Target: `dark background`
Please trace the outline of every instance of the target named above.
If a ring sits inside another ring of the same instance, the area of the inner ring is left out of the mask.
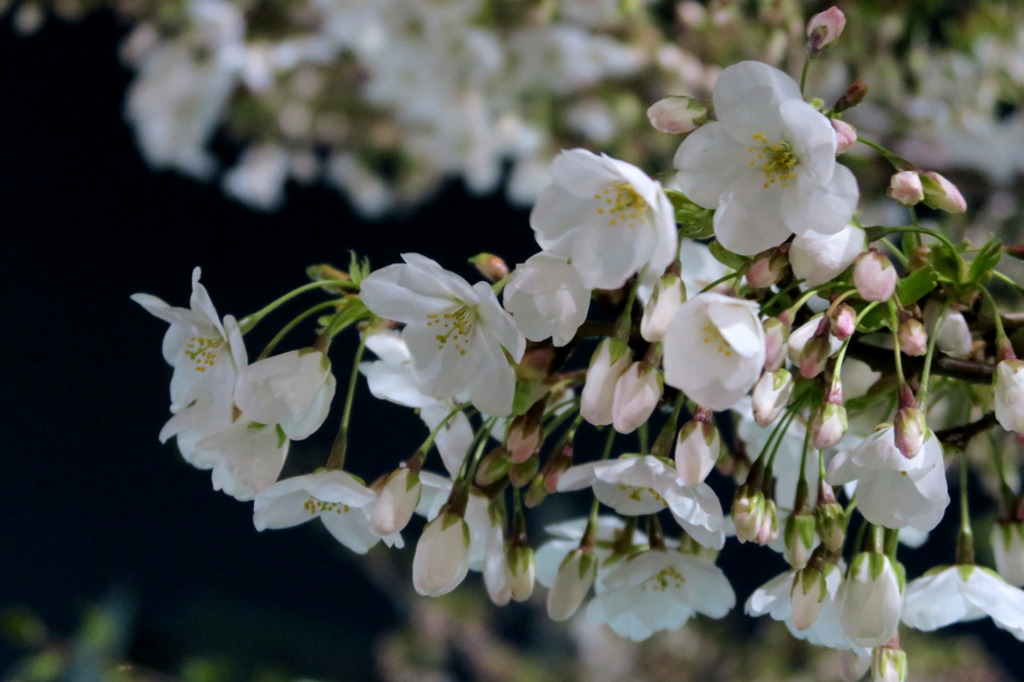
[[[133,606],[128,656],[156,669],[174,671],[182,655],[225,655],[329,679],[373,679],[373,641],[397,621],[389,600],[317,525],[258,534],[251,525],[251,505],[212,491],[208,474],[192,469],[156,437],[167,416],[169,368],[163,363],[159,344],[167,326],[128,300],[133,292],[153,293],[174,305],[188,305],[191,269],[198,264],[220,314],[243,316],[305,281],[305,266],[326,260],[344,266],[351,248],[380,265],[396,261],[401,251],[419,251],[468,276],[465,258],[483,250],[498,251],[514,264],[536,251],[525,212],[512,212],[498,199],[471,199],[455,184],[431,205],[401,219],[362,223],[330,189],[290,187],[287,208],[278,214],[257,214],[225,198],[217,187],[146,168],[121,113],[130,74],[117,61],[117,46],[125,31],[111,15],[102,14],[73,25],[51,19],[37,36],[15,35],[7,19],[0,26],[0,223],[4,228],[0,289],[0,377],[5,466],[0,477],[0,609],[27,605],[64,636],[76,631],[86,605],[118,595]],[[415,417],[361,400],[356,407],[352,468],[370,476],[395,466],[423,436]],[[730,543],[722,557],[741,604],[752,588],[782,568],[776,557],[758,573],[749,571],[749,555]],[[978,631],[1023,679],[1018,642],[986,621]],[[293,459],[312,468],[325,456],[338,415],[333,414],[324,435],[293,448]],[[910,578],[942,559],[910,551],[907,561]],[[257,331],[250,355],[290,316],[282,314]],[[348,379],[344,340],[333,357],[340,386]],[[16,650],[0,642],[0,670],[6,669]],[[937,533],[951,539],[957,520],[953,513]],[[237,152],[230,139],[217,138],[216,146],[228,156]],[[283,349],[310,342],[300,331]]]

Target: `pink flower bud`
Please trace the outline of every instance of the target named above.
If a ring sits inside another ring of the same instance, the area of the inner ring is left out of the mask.
[[[844,13],[837,7],[833,6],[826,10],[812,16],[808,23],[806,32],[808,37],[807,50],[809,55],[815,55],[835,41],[844,29],[846,21]]]
[[[830,121],[836,134],[837,143],[836,154],[842,154],[849,150],[857,141],[857,134],[855,128],[850,124],[838,118],[831,118]]]
[[[824,370],[831,352],[831,346],[826,325],[823,333],[815,333],[804,346],[799,355],[798,365],[801,376],[805,378],[812,378],[818,376]]]
[[[488,453],[481,459],[476,471],[474,481],[478,487],[487,487],[506,477],[511,466],[511,461],[507,449],[503,446],[498,446]]]
[[[549,494],[553,494],[558,491],[558,484],[561,474],[572,466],[573,448],[571,444],[565,444],[558,453],[551,457],[546,464],[543,472],[545,488]]]
[[[841,404],[826,403],[815,411],[811,425],[813,446],[818,449],[826,449],[834,447],[841,441],[847,430],[848,424],[845,407]]]
[[[468,260],[474,265],[478,272],[490,282],[495,283],[500,281],[509,275],[509,270],[507,265],[503,259],[493,254],[487,253],[481,253]]]
[[[900,406],[894,419],[894,439],[897,448],[906,459],[912,459],[918,454],[922,447],[928,430],[924,413],[916,405],[912,391],[904,384],[900,389]]]
[[[633,363],[621,374],[614,387],[612,410],[614,429],[620,433],[631,433],[648,420],[659,402],[663,389],[661,373],[649,363],[641,361]]]
[[[966,211],[966,202],[958,188],[943,176],[933,171],[928,171],[920,174],[924,193],[924,202],[931,207],[953,213],[962,213]]]
[[[830,322],[830,328],[832,336],[840,340],[844,341],[852,336],[856,328],[856,311],[850,306],[846,304],[842,304],[833,312]]]
[[[901,352],[909,356],[916,357],[925,355],[927,351],[927,347],[928,337],[924,327],[923,323],[915,318],[908,317],[901,322],[898,329],[898,337]]]
[[[866,301],[887,301],[894,293],[898,275],[889,259],[876,249],[870,249],[859,256],[855,261],[853,275],[854,283],[861,298]]]
[[[812,513],[806,511],[791,513],[786,520],[783,531],[785,546],[785,555],[791,566],[796,569],[801,569],[806,566],[815,543],[815,519]]]
[[[779,369],[774,372],[765,372],[755,385],[752,391],[752,408],[755,421],[760,427],[765,427],[772,423],[789,401],[793,391],[794,383],[792,376],[787,369]]]
[[[767,546],[778,537],[778,516],[776,504],[773,499],[765,499],[765,513],[760,527],[754,540],[758,544],[762,546]]]
[[[837,501],[832,487],[823,481],[819,481],[818,499],[815,511],[816,533],[828,550],[837,554],[841,552],[845,539],[845,516],[843,508]]]
[[[765,372],[774,372],[780,368],[786,357],[790,326],[777,318],[768,318],[763,323],[766,347],[765,366]]]
[[[523,462],[536,452],[542,439],[542,420],[546,404],[546,400],[539,400],[524,414],[517,416],[512,420],[508,430],[507,442],[511,461],[515,464]]]
[[[913,171],[900,171],[891,176],[890,185],[887,191],[889,196],[899,203],[905,206],[912,206],[920,202],[924,199],[924,190],[922,182],[917,172]]]
[[[762,527],[766,514],[766,502],[762,491],[744,484],[735,494],[731,512],[736,531],[736,537],[741,542],[752,541],[756,539]]]
[[[787,253],[789,248],[788,244],[769,249],[758,254],[754,257],[748,269],[746,276],[748,283],[755,288],[768,288],[775,284],[789,273],[789,264]]]
[[[674,453],[677,472],[687,485],[696,485],[705,480],[717,461],[721,450],[721,443],[718,431],[711,420],[711,411],[702,410],[679,431]]]
[[[652,126],[660,132],[675,134],[684,134],[692,131],[704,123],[707,119],[707,109],[699,102],[689,97],[671,96],[660,100],[649,107],[646,113]]]

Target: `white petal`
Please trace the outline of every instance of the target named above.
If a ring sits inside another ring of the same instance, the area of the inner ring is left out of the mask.
[[[748,173],[750,156],[746,146],[731,137],[721,123],[710,122],[691,133],[678,149],[673,162],[678,171],[675,178],[680,188],[688,198],[704,208],[717,208],[722,195],[740,173]]]
[[[798,173],[796,187],[797,191],[782,203],[782,213],[786,226],[795,234],[804,234],[811,230],[826,234],[838,232],[845,227],[853,216],[859,197],[859,190],[856,179],[851,171],[845,166],[837,164],[830,182],[824,186],[820,186],[810,179]]]

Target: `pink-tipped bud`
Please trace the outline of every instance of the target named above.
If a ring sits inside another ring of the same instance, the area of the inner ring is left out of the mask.
[[[487,487],[506,477],[512,464],[507,449],[503,446],[498,446],[486,454],[479,462],[474,479],[476,485],[482,488]]]
[[[889,259],[877,249],[871,249],[858,256],[854,264],[853,279],[859,295],[864,301],[887,301],[893,295],[898,278],[898,274]]]
[[[745,484],[737,490],[732,506],[731,512],[736,531],[736,537],[741,543],[756,540],[764,522],[766,514],[766,502],[763,492],[759,489]]]
[[[924,195],[924,202],[931,207],[953,213],[962,213],[966,211],[966,201],[956,186],[942,175],[933,171],[927,171],[920,174]]]
[[[841,441],[847,430],[848,424],[845,406],[827,403],[816,410],[812,419],[812,442],[814,447],[818,449],[826,449],[834,447]]]
[[[923,323],[915,318],[908,317],[900,323],[898,330],[898,338],[901,352],[912,357],[916,357],[925,355],[927,351],[928,336]]]
[[[528,508],[534,508],[543,502],[546,498],[548,494],[545,483],[545,477],[543,473],[539,473],[531,482],[522,498],[524,506]]]
[[[571,444],[565,444],[558,453],[554,455],[550,458],[545,466],[543,473],[545,487],[548,493],[554,494],[558,488],[558,482],[562,473],[569,469],[572,465],[573,447]]]
[[[809,55],[815,55],[835,41],[843,31],[846,21],[844,13],[837,7],[833,6],[826,10],[812,16],[807,25],[807,51]]]
[[[857,136],[856,129],[850,124],[838,118],[831,118],[830,121],[835,132],[837,141],[836,154],[842,154],[849,150],[857,141]]]
[[[780,368],[786,358],[788,341],[790,332],[790,325],[777,318],[767,318],[763,323],[766,344],[765,367],[765,372],[775,372]]]
[[[785,546],[785,555],[791,566],[795,569],[800,569],[806,566],[815,543],[815,518],[811,512],[805,511],[791,513],[786,520],[783,531]]]
[[[524,462],[536,452],[542,439],[542,420],[546,405],[546,400],[539,400],[525,413],[514,418],[509,426],[507,441],[509,453],[514,464]]]
[[[917,407],[912,390],[904,383],[899,390],[899,408],[894,419],[894,437],[897,448],[905,458],[912,459],[917,455],[923,445],[927,432],[927,427],[925,415],[921,409]]]
[[[490,282],[495,283],[500,281],[509,275],[509,270],[507,265],[503,259],[493,254],[487,253],[481,253],[469,259],[470,263],[474,265],[478,272]]]
[[[830,343],[827,324],[819,325],[819,331],[812,336],[803,347],[798,358],[798,365],[801,376],[805,378],[813,378],[819,375],[824,369],[832,351]]]
[[[640,330],[642,338],[650,343],[654,343],[663,339],[668,325],[677,310],[687,298],[685,287],[681,279],[676,274],[665,274],[656,282],[651,296],[646,303],[640,325]]]
[[[785,369],[779,369],[774,372],[764,372],[752,390],[752,406],[754,418],[757,424],[762,427],[766,427],[774,421],[788,403],[793,391],[794,383],[791,373]]]
[[[856,321],[857,315],[855,310],[850,306],[846,304],[842,304],[835,309],[830,319],[830,328],[832,336],[842,341],[844,341],[852,336],[856,328]]]
[[[631,364],[620,376],[614,388],[612,411],[614,429],[620,433],[630,434],[649,419],[661,398],[663,390],[663,379],[660,371],[645,360]]]
[[[781,246],[771,248],[756,255],[753,259],[747,271],[746,276],[748,283],[755,288],[769,288],[789,274],[790,266],[787,254],[790,246],[786,244]]]
[[[696,485],[705,480],[717,461],[721,450],[721,440],[717,429],[713,423],[711,411],[699,409],[697,415],[683,426],[678,435],[674,453],[676,468],[679,475],[687,485]]]
[[[537,474],[539,470],[539,456],[533,456],[523,462],[512,464],[509,469],[508,476],[510,482],[517,488],[522,488],[528,485]]]
[[[681,96],[671,96],[662,99],[650,106],[646,112],[652,126],[660,132],[672,134],[684,134],[692,131],[707,121],[707,110],[705,106],[692,98]]]
[[[891,176],[890,185],[887,191],[890,197],[904,206],[913,206],[925,199],[924,188],[920,177],[916,171],[900,171]]]

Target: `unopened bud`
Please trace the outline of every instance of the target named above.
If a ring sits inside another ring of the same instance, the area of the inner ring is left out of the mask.
[[[765,367],[765,372],[775,372],[781,367],[786,357],[787,347],[790,331],[790,326],[777,318],[767,318],[763,323],[766,344]]]
[[[571,444],[565,444],[558,453],[549,458],[545,466],[543,474],[547,492],[552,494],[558,491],[558,481],[562,473],[570,468],[572,464],[573,448]]]
[[[517,488],[521,488],[529,484],[537,474],[539,469],[539,456],[533,456],[523,462],[511,465],[508,472],[509,481]]]
[[[779,369],[774,372],[765,371],[752,389],[752,407],[754,419],[759,426],[765,427],[772,423],[788,403],[793,391],[794,383],[792,376],[787,369]]]
[[[887,301],[894,293],[898,275],[890,260],[886,256],[876,249],[871,249],[858,256],[854,264],[853,279],[859,295],[864,301]]]
[[[737,490],[732,506],[731,513],[736,530],[736,537],[741,542],[755,541],[763,524],[766,514],[766,502],[763,492],[759,489],[745,484]]]
[[[841,304],[833,313],[830,319],[830,329],[832,336],[842,341],[844,341],[852,336],[856,328],[856,323],[857,313],[852,307],[846,304]]]
[[[901,171],[892,175],[887,193],[892,199],[905,206],[912,206],[924,200],[924,188],[920,177],[916,171]]]
[[[376,535],[385,536],[400,532],[408,523],[419,501],[422,488],[418,472],[404,466],[390,473],[379,489],[377,502],[371,513],[369,521],[371,531]]]
[[[590,549],[578,548],[571,551],[560,564],[557,574],[548,594],[547,609],[549,617],[556,621],[564,621],[571,617],[579,608],[590,589],[596,577],[598,561]]]
[[[872,682],[905,682],[908,674],[907,655],[897,644],[893,646],[889,645],[875,648],[872,655],[871,670]]]
[[[817,567],[807,566],[798,570],[794,576],[790,594],[792,607],[791,618],[794,628],[800,632],[811,627],[817,620],[821,604],[827,593],[826,577],[824,572]]]
[[[895,443],[902,455],[908,459],[914,458],[919,452],[924,442],[927,432],[927,427],[925,415],[917,406],[912,392],[908,385],[904,384],[899,388],[899,408],[894,419],[894,433]]]
[[[760,527],[754,541],[761,546],[767,546],[777,538],[779,530],[777,507],[773,499],[765,499],[765,513]]]
[[[845,516],[843,508],[837,501],[832,487],[823,481],[819,481],[818,500],[814,511],[815,517],[815,531],[825,547],[832,553],[839,554],[845,541]]]
[[[838,99],[832,109],[833,113],[837,114],[852,108],[859,104],[867,94],[868,88],[867,84],[860,79],[856,79]]]
[[[912,357],[916,357],[925,355],[927,351],[928,337],[923,323],[915,318],[907,317],[900,324],[898,328],[898,338],[901,352]]]
[[[698,411],[698,415],[683,426],[678,435],[674,453],[676,468],[679,475],[687,485],[696,485],[705,480],[717,461],[721,450],[721,440],[717,429],[711,419],[711,411]]]
[[[546,498],[548,494],[545,484],[545,477],[542,472],[533,478],[523,496],[523,504],[528,508],[534,508],[543,502]]]
[[[526,413],[517,416],[511,421],[508,431],[508,448],[512,463],[521,463],[527,459],[536,452],[542,439],[542,421],[547,401],[543,399],[534,403]]]
[[[509,270],[507,265],[503,259],[493,254],[487,253],[481,253],[469,259],[469,262],[474,265],[478,272],[490,282],[495,283],[500,281],[509,275]]]
[[[660,132],[672,134],[684,134],[692,131],[707,121],[707,110],[705,106],[696,100],[683,96],[671,96],[662,99],[650,106],[646,112],[652,126]]]
[[[663,339],[668,324],[677,310],[686,299],[685,287],[682,281],[676,274],[665,274],[656,282],[651,296],[646,303],[640,325],[641,337],[652,344]]]
[[[757,254],[749,265],[746,275],[748,283],[755,288],[769,288],[781,280],[790,272],[790,266],[787,254],[789,244],[769,249]]]
[[[506,477],[512,464],[507,449],[503,446],[498,446],[492,450],[480,460],[474,479],[477,486],[482,488],[487,487]]]
[[[814,545],[815,525],[815,519],[813,513],[806,511],[791,513],[786,520],[783,531],[785,546],[785,555],[791,566],[796,569],[800,569],[806,566]]]
[[[661,371],[644,360],[631,364],[619,377],[614,387],[612,408],[613,426],[619,433],[627,434],[632,432],[649,419],[661,398],[663,391],[663,381]]]
[[[535,568],[534,553],[531,547],[523,545],[513,544],[509,547],[507,554],[509,584],[512,599],[519,602],[529,599],[533,592],[535,580]]]
[[[836,446],[842,439],[848,429],[848,422],[845,407],[841,404],[825,403],[816,410],[812,418],[811,429],[812,444],[817,449],[828,449]]]
[[[924,202],[931,207],[953,213],[962,213],[966,211],[966,202],[959,190],[955,185],[943,176],[933,171],[927,171],[920,174],[924,195]]]
[[[851,149],[857,141],[857,133],[855,128],[850,124],[838,118],[831,118],[830,121],[835,132],[837,141],[836,154],[841,154]]]
[[[580,400],[580,413],[589,423],[599,426],[611,424],[613,420],[613,402],[616,383],[621,375],[630,364],[632,357],[632,351],[624,341],[607,338],[600,343],[593,356],[587,372]]]
[[[808,40],[807,51],[809,55],[814,56],[833,43],[843,31],[846,21],[844,13],[837,7],[833,6],[826,10],[812,16],[808,23],[806,31]]]
[[[797,365],[801,375],[805,378],[814,378],[823,372],[831,353],[831,344],[829,340],[828,327],[825,325],[823,333],[815,333],[804,346],[800,353]]]

